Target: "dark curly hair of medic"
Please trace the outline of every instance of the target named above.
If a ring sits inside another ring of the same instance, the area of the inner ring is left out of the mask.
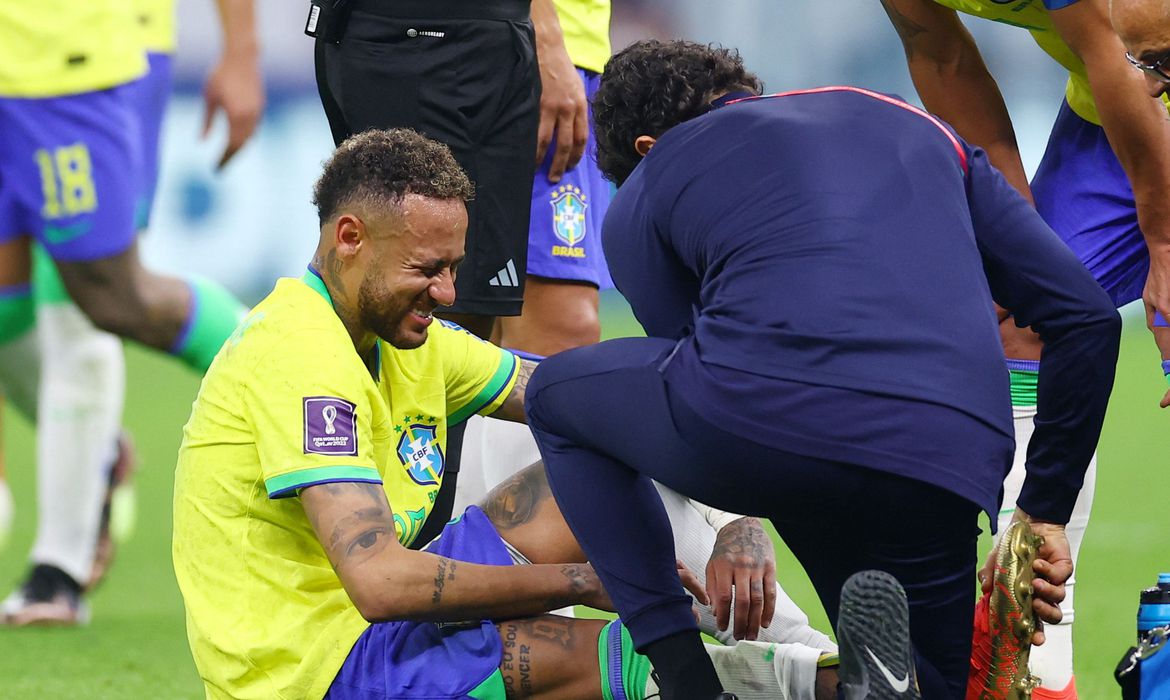
[[[383,210],[393,211],[408,193],[439,199],[459,199],[465,202],[473,197],[474,187],[447,147],[410,129],[396,128],[385,130],[371,129],[352,136],[344,141],[327,161],[322,174],[314,185],[313,198],[322,225],[338,214],[341,208],[354,205],[372,205]]]
[[[737,50],[680,40],[670,41],[644,40],[633,44],[614,55],[607,63],[592,104],[599,167],[605,177],[621,185],[643,157],[635,151],[634,142],[638,136],[646,135],[657,138],[669,129],[708,111],[711,100],[728,91],[745,91],[759,95],[763,85],[756,75],[746,70]]]

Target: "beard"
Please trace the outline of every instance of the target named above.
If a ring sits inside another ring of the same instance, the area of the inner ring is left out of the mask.
[[[407,349],[418,347],[425,341],[425,333],[421,339],[409,336],[403,327],[403,321],[411,310],[415,299],[405,299],[396,297],[386,286],[384,277],[374,266],[363,279],[359,288],[358,297],[359,320],[363,326],[396,348]]]

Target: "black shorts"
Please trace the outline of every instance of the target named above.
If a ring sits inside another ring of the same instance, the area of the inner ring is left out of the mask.
[[[539,111],[540,84],[528,0],[393,0],[357,0],[339,43],[316,42],[317,85],[336,143],[369,128],[409,127],[447,145],[476,186],[475,199],[468,204],[469,221],[465,259],[456,276],[457,301],[450,312],[494,316],[519,315],[522,305]]]

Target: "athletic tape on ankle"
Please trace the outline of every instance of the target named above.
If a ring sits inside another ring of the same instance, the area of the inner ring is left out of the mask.
[[[599,665],[603,700],[644,700],[646,686],[651,670],[650,662],[646,657],[636,652],[628,632],[620,620],[616,620],[603,627],[598,640]]]

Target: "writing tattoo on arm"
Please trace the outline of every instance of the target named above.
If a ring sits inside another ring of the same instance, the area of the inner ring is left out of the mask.
[[[441,602],[443,591],[445,586],[448,581],[454,581],[456,577],[457,562],[453,560],[443,557],[439,557],[436,575],[434,579],[434,590],[432,596],[432,605],[438,606]]]

